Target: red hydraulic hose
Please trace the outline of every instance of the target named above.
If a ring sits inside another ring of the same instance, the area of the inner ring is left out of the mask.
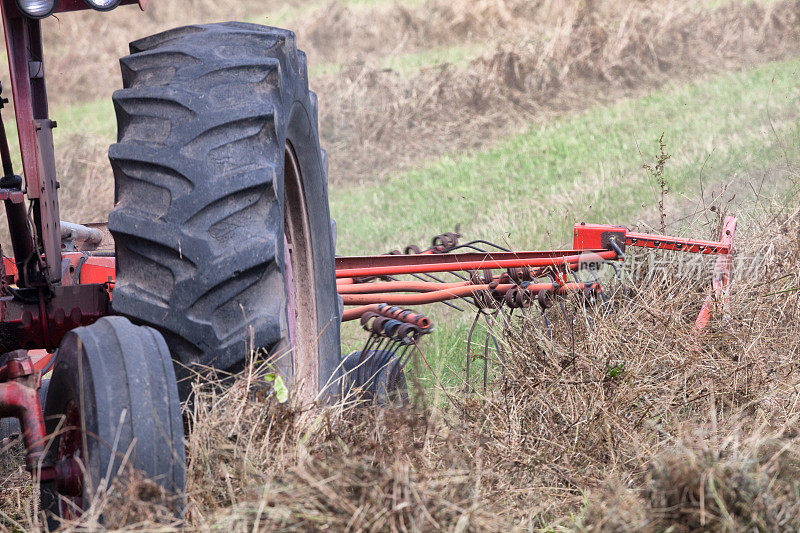
[[[380,266],[370,266],[351,268],[341,268],[336,270],[336,278],[383,276],[420,273],[512,268],[523,267],[539,267],[569,265],[578,264],[583,258],[580,254],[556,257],[530,257],[494,260],[490,259],[460,262],[457,254],[452,254],[452,262],[441,263],[437,262],[414,264],[404,264]],[[618,255],[613,251],[594,252],[599,259],[612,260]],[[351,260],[355,258],[347,258]]]
[[[338,293],[342,295],[347,294],[361,294],[387,292],[429,292],[438,290],[449,289],[469,285],[469,281],[447,283],[443,282],[407,281],[392,281],[388,282],[375,282],[338,286]]]
[[[515,284],[504,284],[491,287],[484,284],[482,285],[470,285],[425,293],[411,294],[382,293],[372,294],[347,294],[342,296],[345,305],[361,305],[383,303],[394,305],[416,305],[440,302],[457,298],[472,296],[482,291],[495,290],[503,293],[519,286]],[[586,288],[586,284],[580,283],[569,283],[556,288],[555,293],[562,294]],[[552,283],[529,284],[525,289],[535,293],[543,289],[551,292],[554,287]]]

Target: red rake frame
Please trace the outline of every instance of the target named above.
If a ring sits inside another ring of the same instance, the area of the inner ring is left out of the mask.
[[[531,293],[567,294],[589,289],[598,290],[597,284],[567,282],[567,273],[577,271],[583,262],[624,261],[626,247],[633,247],[717,256],[711,290],[704,302],[696,320],[695,329],[699,334],[707,327],[715,300],[725,306],[727,302],[736,218],[730,215],[724,219],[722,235],[718,242],[633,232],[621,226],[580,223],[574,226],[572,250],[507,252],[423,253],[408,255],[353,256],[336,258],[336,273],[338,290],[346,306],[360,306],[344,311],[342,321],[355,320],[381,302],[396,305],[421,305],[474,296],[490,291],[497,297],[520,287]],[[456,282],[442,282],[397,280],[385,281],[395,276],[434,273],[439,272],[473,272],[471,280]],[[549,275],[553,283],[515,283],[511,274],[514,269],[524,271],[528,282]],[[492,269],[509,270],[506,276],[492,276]],[[474,277],[474,272],[484,272],[483,276]]]
[[[709,241],[632,232],[625,227],[582,223],[574,226],[572,250],[510,252],[506,251],[450,253],[458,248],[478,249],[475,242],[457,246],[457,236],[451,235],[448,246],[437,245],[438,236],[430,249],[423,251],[413,246],[407,247],[405,255],[398,252],[377,256],[340,257],[336,259],[337,288],[345,306],[351,307],[343,312],[342,322],[360,319],[361,327],[371,335],[358,357],[366,362],[370,347],[389,345],[403,365],[408,355],[408,343],[412,343],[420,355],[417,339],[433,328],[426,316],[426,328],[417,330],[411,337],[396,334],[399,328],[414,328],[408,317],[422,317],[407,309],[392,307],[398,320],[391,321],[385,313],[389,306],[429,304],[439,302],[455,307],[449,300],[462,299],[478,309],[470,329],[466,347],[466,365],[465,392],[473,391],[470,377],[473,355],[471,349],[475,327],[480,316],[487,317],[506,305],[512,313],[514,308],[540,304],[543,323],[553,337],[545,311],[554,305],[556,296],[578,295],[576,302],[590,304],[602,298],[600,283],[581,283],[574,273],[582,268],[610,261],[624,261],[627,246],[717,256],[711,290],[704,302],[696,320],[694,331],[698,339],[708,323],[716,301],[726,306],[728,297],[733,239],[736,226],[735,216],[724,219],[721,240]],[[493,335],[488,331],[484,343],[483,366],[483,386],[485,391],[489,369],[489,345]],[[448,272],[460,281],[447,282],[431,274]],[[505,371],[505,357],[496,341],[501,370]],[[409,275],[418,279],[414,281],[395,277]],[[566,310],[562,302],[560,307],[566,318]],[[492,270],[505,270],[497,276]]]

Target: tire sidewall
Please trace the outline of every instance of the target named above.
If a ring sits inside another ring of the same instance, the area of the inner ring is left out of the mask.
[[[317,340],[316,344],[319,370],[319,383],[324,397],[339,393],[338,388],[341,358],[339,336],[338,295],[335,282],[334,247],[330,226],[327,181],[323,167],[317,131],[310,116],[308,91],[304,91],[291,105],[285,131],[284,140],[289,142],[294,150],[300,170],[304,197],[306,202],[313,252],[317,322]],[[286,259],[281,247],[279,255],[285,268]],[[279,197],[283,198],[285,184],[281,181]]]

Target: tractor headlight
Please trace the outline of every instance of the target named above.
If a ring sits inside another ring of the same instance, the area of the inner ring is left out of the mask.
[[[21,12],[28,17],[38,19],[44,18],[50,16],[56,10],[57,0],[16,0],[16,5]]]
[[[120,4],[120,0],[84,0],[87,5],[96,10],[101,11],[107,11],[111,10],[115,8]]]

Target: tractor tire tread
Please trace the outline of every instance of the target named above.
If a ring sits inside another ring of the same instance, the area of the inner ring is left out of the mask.
[[[113,309],[139,323],[153,325],[163,333],[175,358],[181,365],[198,364],[226,369],[238,363],[245,355],[250,339],[259,347],[268,347],[278,342],[285,325],[280,323],[285,302],[283,287],[282,244],[270,230],[283,222],[276,182],[283,154],[273,141],[279,121],[287,120],[276,113],[300,98],[308,99],[305,55],[297,52],[292,32],[243,23],[227,23],[179,28],[131,43],[131,55],[121,59],[124,87],[113,96],[119,127],[118,142],[108,150],[116,182],[117,205],[109,217],[109,228],[116,241],[119,273],[113,300]]]

